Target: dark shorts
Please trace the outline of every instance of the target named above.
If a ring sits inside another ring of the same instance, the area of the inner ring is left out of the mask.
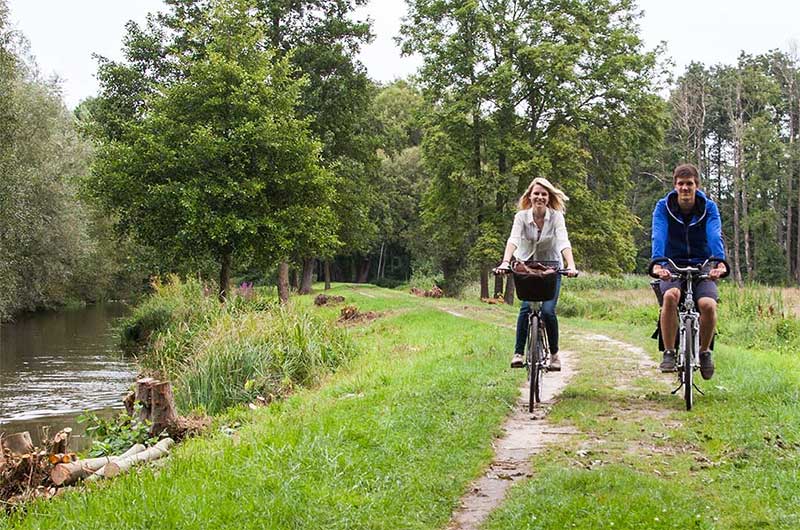
[[[708,279],[693,282],[693,296],[695,304],[697,304],[700,298],[710,298],[718,302],[718,289],[715,281]],[[662,294],[672,288],[680,288],[682,293],[681,302],[686,291],[683,288],[684,281],[679,280],[668,280],[670,281],[661,280],[659,286]]]

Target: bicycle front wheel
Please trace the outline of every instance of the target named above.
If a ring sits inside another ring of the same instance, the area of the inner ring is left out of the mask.
[[[529,412],[533,412],[535,404],[540,401],[541,371],[541,344],[539,338],[539,328],[540,324],[538,316],[534,315],[530,320],[528,348],[529,374]]]
[[[690,321],[687,321],[684,327],[685,337],[685,347],[683,352],[680,353],[683,355],[683,371],[684,397],[687,411],[691,411],[693,404],[693,370],[694,372],[693,362],[695,357],[694,346],[694,330]]]

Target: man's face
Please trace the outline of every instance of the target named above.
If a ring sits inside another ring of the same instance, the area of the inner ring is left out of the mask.
[[[697,185],[694,178],[690,176],[685,177],[677,177],[675,184],[675,189],[678,194],[678,200],[680,206],[687,207],[691,207],[694,205],[697,189]]]

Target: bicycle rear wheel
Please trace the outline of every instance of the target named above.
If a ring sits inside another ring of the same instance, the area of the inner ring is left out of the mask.
[[[694,331],[691,321],[687,321],[684,326],[685,338],[685,350],[680,353],[684,356],[683,363],[683,371],[684,397],[687,411],[691,411],[693,404],[693,370],[694,372],[693,362],[695,357],[694,346]]]
[[[531,373],[529,395],[529,412],[533,412],[535,403],[540,402],[541,389],[542,363],[542,344],[540,338],[540,321],[538,316],[533,316],[531,320],[530,332],[531,354],[532,363],[531,364]]]

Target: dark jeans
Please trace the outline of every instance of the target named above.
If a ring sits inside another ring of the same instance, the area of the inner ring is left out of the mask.
[[[560,274],[557,279],[556,291],[553,299],[543,302],[541,308],[541,312],[545,325],[551,354],[557,353],[559,348],[558,323],[556,315],[556,306],[560,291],[561,279]],[[517,322],[516,335],[515,354],[523,354],[528,332],[529,324],[528,317],[531,311],[530,302],[524,301],[521,306]]]

